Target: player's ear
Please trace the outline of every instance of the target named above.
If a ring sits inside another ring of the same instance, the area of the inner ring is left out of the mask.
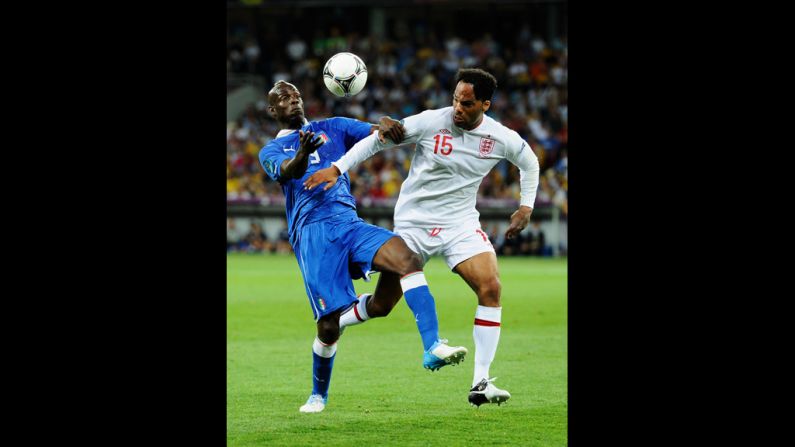
[[[275,120],[276,116],[276,112],[274,107],[272,106],[268,106],[268,111],[272,118],[273,117]]]
[[[483,107],[482,105],[483,112],[486,112],[490,107],[490,100],[486,100],[482,102]]]

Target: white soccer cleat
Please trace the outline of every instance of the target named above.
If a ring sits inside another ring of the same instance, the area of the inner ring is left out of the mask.
[[[302,413],[317,413],[323,411],[326,405],[327,399],[318,394],[312,394],[307,401],[306,404],[302,405],[298,410]]]
[[[459,346],[452,347],[447,344],[448,340],[442,339],[435,342],[424,354],[423,363],[423,367],[435,371],[442,367],[450,364],[454,365],[460,363],[464,358],[468,351],[465,347]]]
[[[486,403],[496,403],[498,406],[509,399],[511,395],[508,391],[497,388],[492,382],[496,380],[496,377],[489,379],[483,379],[471,389],[468,398],[470,404],[477,406]]]

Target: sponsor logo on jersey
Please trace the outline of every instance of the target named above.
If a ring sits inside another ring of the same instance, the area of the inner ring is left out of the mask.
[[[481,138],[479,149],[480,156],[482,157],[490,154],[493,150],[495,144],[495,140],[487,138]]]
[[[440,129],[438,132],[438,133],[443,134],[452,134],[452,132],[450,130],[446,129]]]

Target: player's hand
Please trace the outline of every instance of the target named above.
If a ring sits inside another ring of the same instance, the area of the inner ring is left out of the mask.
[[[315,133],[311,131],[305,132],[299,130],[299,136],[300,146],[299,150],[307,154],[314,153],[319,147],[323,145],[324,141],[321,137],[315,137]]]
[[[379,133],[378,137],[380,142],[386,144],[385,137],[391,139],[395,144],[399,144],[403,140],[405,133],[405,128],[399,121],[391,119],[390,117],[384,116],[379,120]]]
[[[524,229],[526,228],[529,223],[532,212],[532,208],[525,206],[520,206],[520,208],[511,215],[510,224],[505,234],[507,239],[512,239]]]
[[[336,183],[338,178],[341,174],[336,166],[333,165],[328,168],[321,169],[312,174],[303,184],[304,184],[305,189],[310,190],[319,185],[325,183],[329,183],[322,189],[325,191],[332,187]]]

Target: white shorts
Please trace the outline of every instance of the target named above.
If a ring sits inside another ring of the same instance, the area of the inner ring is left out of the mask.
[[[495,252],[494,248],[478,222],[473,222],[451,228],[430,227],[395,227],[393,232],[403,238],[409,248],[421,256],[425,265],[431,256],[442,255],[451,270],[460,263],[478,254],[486,252]]]

